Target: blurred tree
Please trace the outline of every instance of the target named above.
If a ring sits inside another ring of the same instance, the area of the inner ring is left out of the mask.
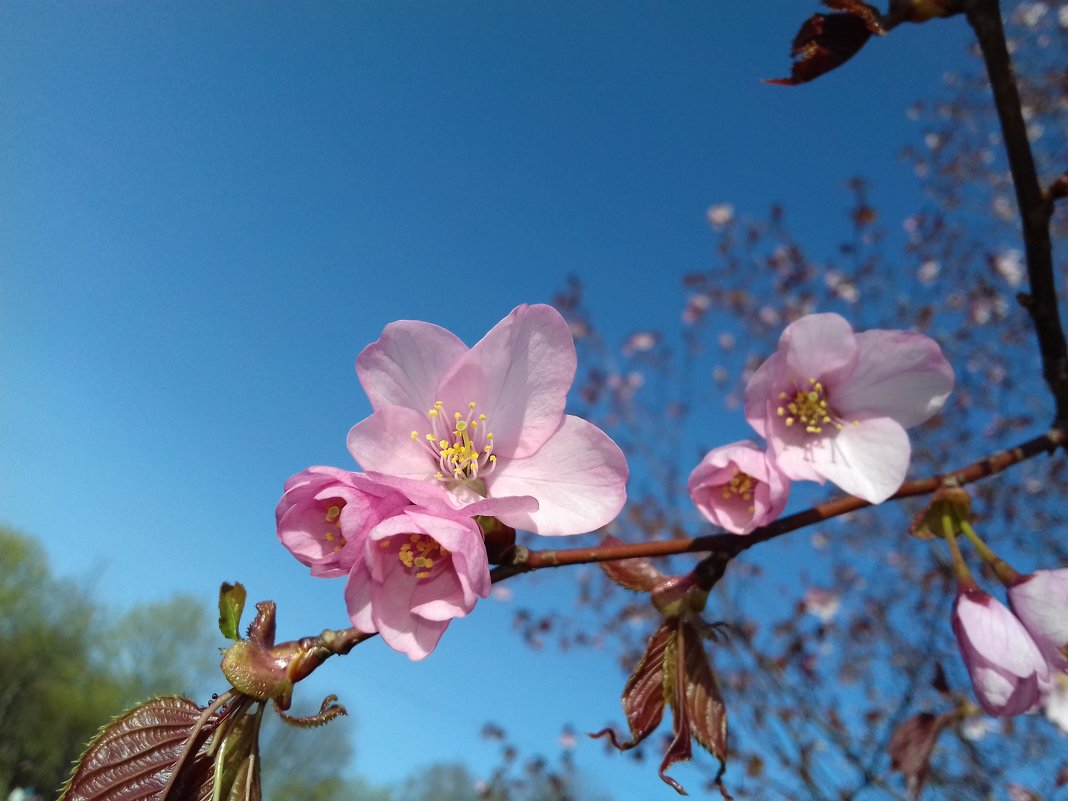
[[[71,763],[97,728],[123,708],[128,696],[118,680],[95,663],[92,651],[100,625],[99,609],[82,588],[52,576],[41,548],[34,540],[6,529],[0,531],[0,798],[13,787],[31,787],[49,795],[65,778]]]

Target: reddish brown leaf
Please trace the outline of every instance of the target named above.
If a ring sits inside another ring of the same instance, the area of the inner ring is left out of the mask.
[[[643,558],[631,558],[598,563],[608,577],[625,588],[631,590],[649,592],[661,581],[666,577],[654,566],[650,560]],[[612,536],[605,536],[602,541],[602,545],[620,545],[624,543]]]
[[[870,32],[877,35],[883,35],[887,32],[882,24],[880,14],[877,9],[861,0],[822,0],[826,6],[834,10],[848,13],[861,19]]]
[[[666,775],[666,770],[674,763],[692,759],[692,739],[719,760],[721,777],[726,761],[727,737],[726,710],[699,633],[691,623],[680,621],[674,646],[670,647],[666,663],[675,668],[675,676],[669,697],[674,714],[674,735],[660,768],[660,777],[681,794],[687,793],[675,780]]]
[[[590,735],[596,737],[608,736],[613,745],[622,751],[632,748],[646,738],[660,724],[665,706],[665,662],[669,647],[676,635],[675,625],[667,621],[661,625],[650,639],[645,654],[625,686],[622,697],[623,708],[626,715],[631,734],[631,740],[621,743],[612,729],[608,728]]]
[[[829,14],[815,14],[804,23],[793,42],[791,54],[795,59],[790,77],[764,81],[776,85],[798,85],[812,80],[838,67],[856,54],[873,34],[865,17],[850,13],[833,13]]]
[[[905,21],[915,23],[923,23],[933,19],[947,17],[962,13],[964,9],[963,0],[891,0],[887,15],[890,25]]]
[[[949,722],[953,720],[955,712],[948,712],[938,715],[928,712],[922,712],[908,719],[899,725],[892,734],[888,748],[892,762],[891,768],[899,771],[904,775],[908,792],[915,799],[919,799],[929,768],[929,763],[939,735]]]
[[[719,760],[721,765],[726,762],[727,748],[727,719],[725,706],[699,634],[691,625],[684,623],[679,633],[685,644],[686,704],[693,735],[699,744]]]
[[[211,733],[212,725],[201,724],[202,709],[188,699],[177,697],[162,697],[147,702],[125,713],[104,727],[89,745],[61,794],[60,801],[157,801],[161,796],[187,743],[192,740],[190,752],[195,753]],[[202,766],[195,759],[186,766]]]
[[[665,693],[672,707],[674,736],[664,756],[659,769],[659,777],[682,795],[687,795],[685,789],[665,772],[676,762],[689,761],[692,757],[691,729],[687,704],[683,695],[687,688],[686,666],[688,650],[692,649],[694,643],[686,641],[685,634],[686,625],[676,622],[678,626],[676,636],[669,642],[665,662]]]

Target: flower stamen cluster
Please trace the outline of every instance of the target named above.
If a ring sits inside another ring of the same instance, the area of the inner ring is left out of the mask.
[[[421,437],[416,429],[411,432],[411,441],[423,444],[437,461],[440,468],[434,477],[439,481],[450,482],[450,486],[457,482],[475,482],[495,468],[497,458],[494,453],[493,432],[488,430],[486,414],[473,414],[478,404],[474,401],[469,402],[466,416],[458,411],[453,413],[451,431],[447,426],[443,402],[439,400],[426,412],[432,429]]]
[[[408,535],[408,541],[399,545],[396,555],[398,560],[410,573],[414,572],[415,578],[421,581],[431,578],[431,570],[437,565],[439,573],[442,568],[444,560],[451,557],[451,553],[432,538],[423,534],[413,533]],[[383,549],[390,549],[397,545],[404,537],[389,537],[379,541],[379,547]]]
[[[728,501],[734,496],[739,497],[744,501],[748,502],[752,501],[753,493],[758,480],[737,468],[734,474],[727,483],[723,485],[722,496],[723,500]],[[747,507],[750,512],[754,511],[755,507],[751,502]]]
[[[825,425],[832,424],[837,431],[844,429],[844,423],[827,401],[825,388],[821,381],[813,377],[808,378],[808,388],[797,386],[797,378],[790,377],[794,384],[793,399],[789,401],[790,395],[787,391],[780,391],[778,396],[780,400],[789,402],[777,407],[776,412],[778,417],[785,417],[784,423],[788,426],[794,426],[796,422],[802,424],[806,432],[812,434],[822,434]],[[853,425],[859,425],[859,421],[853,421]]]
[[[324,540],[328,543],[334,544],[332,549],[334,553],[339,553],[348,542],[341,531],[339,521],[341,510],[345,504],[344,499],[337,499],[333,499],[326,511],[324,519],[328,526],[323,535]]]

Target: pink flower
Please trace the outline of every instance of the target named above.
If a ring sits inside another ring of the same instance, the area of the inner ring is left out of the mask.
[[[745,389],[745,414],[753,428],[767,440],[771,457],[787,477],[794,480],[832,481],[846,492],[877,504],[895,493],[904,480],[910,457],[910,445],[905,429],[924,422],[940,410],[954,383],[952,370],[934,341],[922,335],[890,330],[871,330],[855,334],[849,324],[837,314],[811,314],[794,322],[783,331],[777,351],[758,369]]]
[[[776,519],[781,514],[789,497],[790,483],[774,463],[769,463],[763,450],[750,441],[740,441],[711,450],[690,475],[688,486],[691,499],[704,516],[712,523],[728,531],[738,534],[745,534]]]
[[[1017,617],[1024,625],[1036,643],[1046,656],[1051,668],[1064,670],[1068,663],[1068,567],[1055,570],[1039,570],[1023,578],[1008,589],[1009,605]]]
[[[350,619],[356,628],[365,632],[378,632],[388,645],[415,660],[423,659],[433,650],[451,619],[464,616],[471,611],[479,597],[488,597],[491,586],[487,556],[481,531],[473,519],[461,513],[409,507],[373,527],[365,541],[362,553],[351,569],[345,593]]]
[[[1023,624],[1000,602],[977,589],[959,591],[954,608],[952,622],[960,650],[981,707],[990,715],[1005,716],[1021,714],[1034,708],[1049,685],[1050,675],[1046,660]]]
[[[278,539],[300,561],[311,568],[312,575],[326,577],[346,575],[362,551],[363,541],[371,528],[410,502],[400,491],[371,480],[366,476],[330,467],[312,467],[293,476],[286,482],[283,495],[276,509]]]
[[[375,412],[349,432],[349,449],[361,466],[384,482],[419,481],[458,510],[485,498],[483,514],[494,515],[507,525],[547,535],[574,534],[594,530],[614,519],[625,501],[626,462],[620,450],[604,432],[585,420],[564,414],[566,397],[575,373],[577,360],[572,336],[562,316],[548,305],[519,306],[470,349],[448,330],[423,322],[401,321],[387,325],[379,340],[366,348],[357,359],[357,374]],[[496,499],[535,498],[538,505],[497,505]]]

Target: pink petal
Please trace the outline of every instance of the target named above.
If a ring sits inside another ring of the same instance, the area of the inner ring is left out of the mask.
[[[777,352],[763,362],[750,379],[746,387],[744,401],[744,413],[748,422],[761,437],[768,439],[767,424],[771,402],[774,397],[774,387],[782,378],[784,358]]]
[[[880,503],[895,493],[904,481],[909,463],[911,451],[907,433],[899,424],[887,418],[860,420],[858,425],[848,424],[834,435],[812,440],[808,448],[795,447],[776,455],[778,465],[788,477],[796,480],[808,478],[806,470],[814,471],[821,479],[830,480],[845,492],[875,504]]]
[[[386,585],[375,583],[373,587],[373,610],[374,622],[382,638],[390,647],[407,655],[414,661],[422,660],[433,650],[447,626],[449,621],[435,621],[411,615],[411,599],[416,587],[416,580],[398,571],[393,581]]]
[[[375,410],[391,405],[402,406],[424,413],[433,406],[441,380],[445,374],[468,350],[467,346],[452,333],[438,326],[418,321],[399,321],[387,325],[378,340],[363,350],[357,359],[356,368],[362,386]]]
[[[411,599],[411,614],[432,621],[448,621],[454,618],[466,616],[474,606],[475,600],[465,598],[464,588],[455,572],[441,572],[430,581],[419,583]]]
[[[414,430],[420,438],[426,431],[426,416],[412,409],[400,407],[387,407],[375,412],[353,427],[348,434],[348,447],[351,454],[364,470],[421,480],[432,479],[439,467],[422,439],[413,440],[411,434]]]
[[[941,409],[954,384],[953,372],[937,344],[926,336],[901,331],[871,330],[856,335],[859,352],[856,368],[851,375],[835,386],[830,396],[831,404],[843,418],[882,416],[890,417],[906,428],[921,424]]]
[[[556,310],[546,305],[518,306],[458,361],[442,382],[441,397],[447,410],[465,409],[470,401],[478,402],[479,411],[486,414],[498,457],[522,458],[533,454],[560,425],[564,412],[567,393],[575,375],[577,359],[572,336],[566,323]]]
[[[538,499],[540,506],[537,511],[502,515],[497,517],[507,525],[550,536],[576,534],[594,530],[608,523],[618,514],[626,499],[625,485],[628,473],[625,457],[615,443],[601,430],[585,420],[568,415],[560,427],[533,456],[522,459],[501,460],[488,481],[491,497],[531,495]]]
[[[812,378],[820,379],[826,387],[834,386],[841,377],[850,373],[857,361],[858,349],[853,330],[849,323],[839,315],[831,313],[807,315],[788,325],[781,335],[778,350],[785,354],[785,366],[788,373],[802,381]]]
[[[372,612],[371,577],[363,562],[356,562],[350,572],[344,595],[349,616],[354,627],[360,631],[370,633],[377,631],[373,618]]]
[[[1046,641],[1054,650],[1068,646],[1068,568],[1053,570],[1038,570],[1008,590],[1010,606],[1034,638]]]
[[[1008,608],[992,597],[978,591],[959,594],[954,613],[972,648],[987,661],[1018,677],[1024,678],[1036,673],[1045,676],[1047,672],[1045,661],[1040,651],[1024,627]]]

